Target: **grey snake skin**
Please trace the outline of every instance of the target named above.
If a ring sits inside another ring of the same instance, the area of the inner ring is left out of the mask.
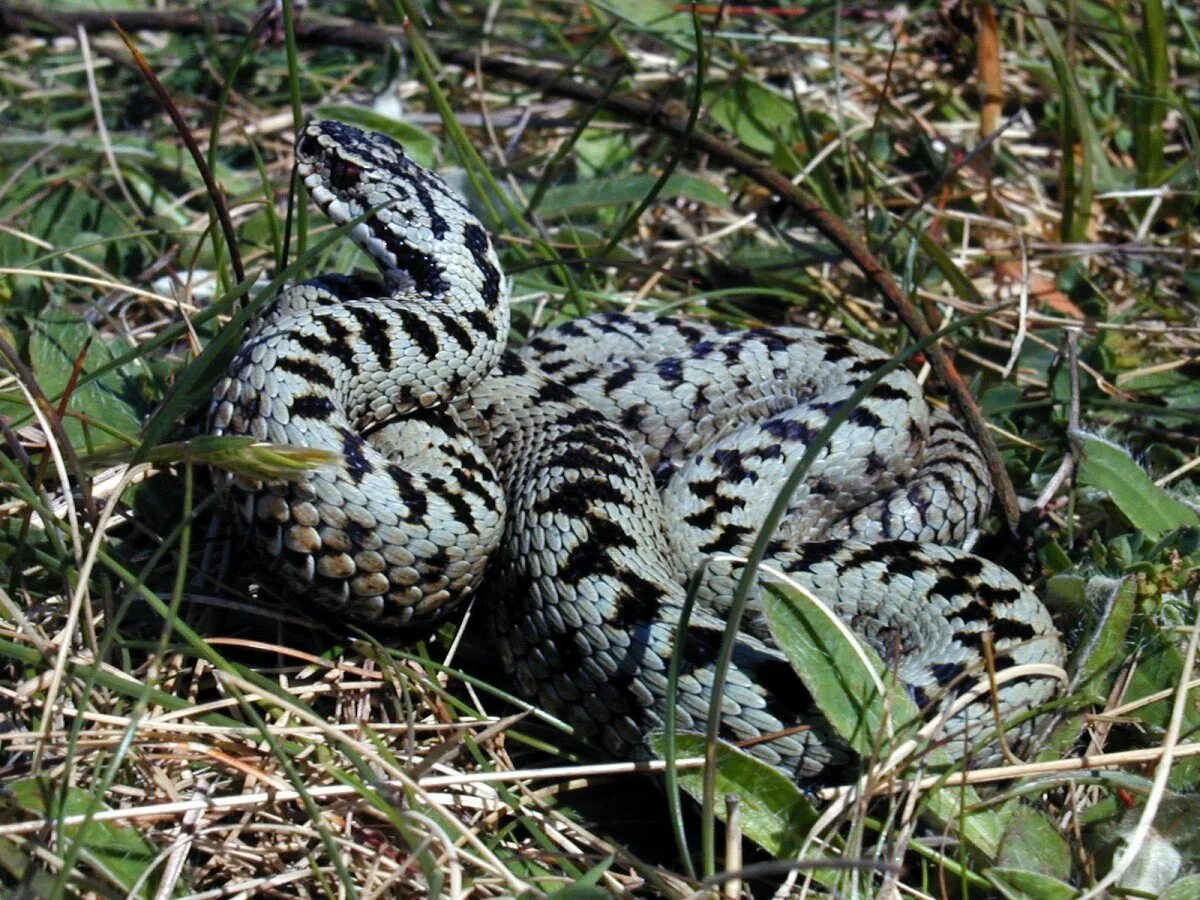
[[[501,659],[523,693],[619,755],[646,755],[646,734],[661,726],[669,658],[682,653],[677,722],[681,729],[702,729],[711,694],[714,660],[739,567],[782,483],[832,412],[887,356],[841,336],[794,328],[726,332],[675,318],[615,314],[587,317],[541,333],[517,351],[504,349],[509,328],[508,288],[490,237],[462,199],[386,137],[325,120],[306,125],[295,144],[299,173],[315,201],[335,225],[362,219],[348,234],[377,264],[382,278],[327,276],[287,288],[254,324],[214,395],[211,431],[338,451],[345,461],[278,484],[235,478],[237,516],[283,592],[357,621],[400,626],[432,625],[476,593]],[[947,413],[930,410],[914,377],[901,369],[884,378],[821,452],[772,542],[767,561],[817,594],[897,671],[913,696],[923,703],[981,676],[982,638],[991,633],[998,667],[1029,662],[1062,664],[1064,651],[1045,607],[1009,573],[964,551],[992,497],[978,448]],[[722,734],[799,780],[821,776],[845,757],[753,606],[742,626],[722,700]],[[1007,683],[998,696],[1005,715],[1037,705],[1053,695],[1048,678]],[[687,634],[675,633],[688,577],[706,557],[710,561]]]

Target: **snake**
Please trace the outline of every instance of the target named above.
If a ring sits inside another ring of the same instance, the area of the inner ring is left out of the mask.
[[[276,594],[340,620],[405,631],[435,626],[474,598],[487,642],[521,694],[612,754],[643,758],[668,709],[668,668],[676,662],[675,725],[702,731],[714,696],[722,638],[746,559],[787,478],[848,398],[875,377],[864,398],[821,445],[767,545],[762,567],[811,593],[891,666],[907,693],[925,707],[947,702],[984,674],[986,652],[995,666],[1062,663],[1066,653],[1049,612],[1034,593],[1004,568],[968,552],[992,499],[992,484],[977,444],[949,412],[930,405],[917,378],[902,366],[877,376],[890,357],[881,350],[842,335],[795,327],[726,330],[699,319],[611,312],[569,320],[510,349],[510,286],[490,234],[462,197],[388,136],[325,119],[303,126],[295,142],[296,169],[313,202],[371,259],[377,273],[329,274],[284,288],[252,323],[215,390],[208,417],[211,433],[332,451],[337,462],[279,481],[229,474],[233,515]],[[846,748],[775,640],[757,582],[736,630],[719,698],[720,735],[801,783],[829,777],[848,761]],[[996,710],[1010,719],[1052,698],[1052,678],[1007,681],[995,691]],[[955,715],[965,723],[993,714],[983,699]],[[681,628],[690,583],[695,608]]]

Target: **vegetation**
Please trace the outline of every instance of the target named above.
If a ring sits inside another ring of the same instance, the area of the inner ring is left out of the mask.
[[[1200,537],[1195,473],[1200,453],[1200,202],[1200,17],[1191,3],[1064,2],[691,6],[659,0],[325,5],[258,21],[251,2],[227,3],[219,16],[168,3],[118,16],[67,2],[0,6],[0,456],[0,890],[18,896],[528,896],[693,895],[707,876],[729,895],[1051,898],[1200,895],[1200,706],[1195,695]],[[973,394],[1002,457],[1001,486],[1011,486],[980,549],[1017,571],[1050,603],[1073,650],[1064,697],[1037,722],[1034,740],[968,766],[947,761],[885,673],[800,599],[776,594],[771,608],[822,710],[862,756],[862,781],[809,793],[724,747],[715,797],[688,760],[704,754],[703,737],[678,735],[679,787],[602,762],[560,723],[509,696],[470,617],[409,648],[268,601],[225,532],[207,464],[289,466],[306,462],[201,438],[207,396],[249,317],[286,280],[364,265],[357,250],[309,213],[290,179],[293,129],[314,113],[385,131],[460,184],[497,235],[515,286],[515,339],[562,319],[608,309],[671,310],[736,326],[797,321],[843,332],[899,352],[932,329],[951,328],[914,363],[934,371],[929,387],[968,417]]]

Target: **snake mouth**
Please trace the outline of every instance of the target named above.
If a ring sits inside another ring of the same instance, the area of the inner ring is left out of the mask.
[[[296,156],[302,165],[310,160],[316,160],[323,152],[319,139],[314,131],[314,124],[305,127],[305,131],[296,144],[295,150]]]

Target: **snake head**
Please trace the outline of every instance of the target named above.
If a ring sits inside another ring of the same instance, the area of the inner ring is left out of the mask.
[[[299,133],[296,144],[296,159],[302,177],[310,188],[326,190],[332,196],[319,198],[317,202],[324,208],[335,198],[346,204],[369,202],[380,187],[434,176],[409,159],[399,143],[380,133],[368,132],[335,121],[310,121]]]
[[[426,298],[440,297],[448,288],[445,265],[462,257],[463,265],[476,271],[498,265],[485,231],[463,201],[436,175],[407,157],[402,146],[385,135],[326,120],[309,122],[299,133],[296,143],[297,170],[316,203],[336,226],[361,219],[350,231],[350,237],[373,259],[389,282],[413,286]]]

